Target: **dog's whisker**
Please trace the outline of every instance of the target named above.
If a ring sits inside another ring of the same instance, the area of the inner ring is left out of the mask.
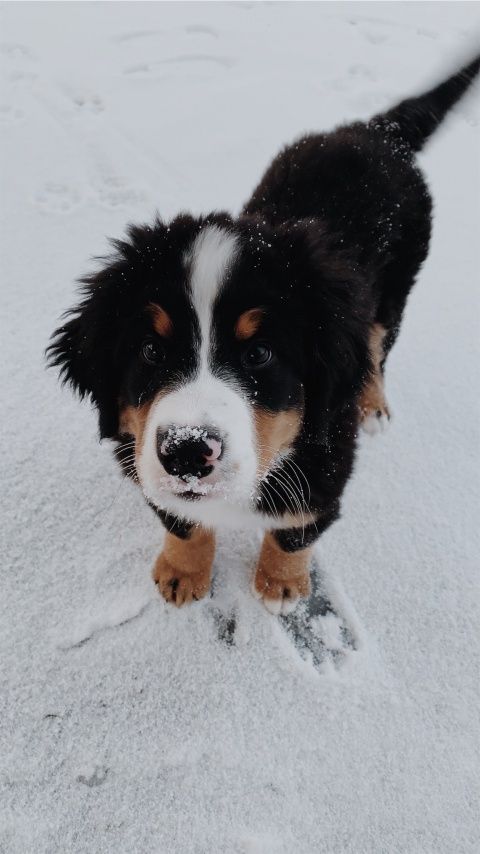
[[[284,463],[297,470],[299,474],[303,479],[306,485],[308,492],[308,497],[307,502],[310,502],[311,496],[310,484],[305,474],[297,462],[292,457],[287,455],[284,459]],[[300,487],[302,491],[302,493],[304,488]]]
[[[262,476],[262,481],[269,476],[272,471],[278,472],[278,467],[282,467],[285,463],[290,464],[293,462],[290,456],[285,455],[278,458],[267,470]],[[263,443],[258,443],[259,449],[262,452],[275,453],[275,449]],[[306,508],[307,504],[305,498],[303,488],[299,482],[299,491],[304,505]],[[310,499],[310,489],[308,481],[303,472],[301,473],[306,483],[309,493],[309,501]],[[283,469],[282,472],[283,476],[288,478],[287,472]],[[296,475],[297,480],[299,480],[298,475]],[[290,482],[293,484],[290,478]]]
[[[272,515],[274,519],[279,519],[279,516],[274,504],[272,496],[268,492],[270,484],[266,484],[265,488],[263,492],[263,496],[265,499],[271,511]]]
[[[271,481],[268,481],[267,484],[269,489],[273,491],[280,499],[285,505],[285,500],[282,496],[281,494],[275,487]],[[277,512],[277,518],[280,518],[278,511]]]
[[[289,493],[295,503],[293,510],[293,515],[295,515],[295,510],[297,510],[302,520],[303,535],[305,531],[305,518],[304,511],[298,496],[293,488],[293,484],[287,480],[283,484],[285,489],[287,489],[287,483],[288,485]],[[272,477],[277,480],[278,484],[282,484],[278,476],[280,473],[274,470],[272,473]]]
[[[302,527],[303,535],[305,532],[305,513],[308,509],[302,487],[300,485],[300,493],[298,493],[294,483],[286,471],[281,469],[282,464],[289,458],[281,457],[278,462],[267,471],[263,477],[264,482],[270,477],[274,477],[280,485],[283,478],[283,488],[287,491],[287,484],[290,491],[290,496],[293,500],[295,504],[293,511],[293,515],[295,515],[295,506],[302,520]],[[267,446],[263,446],[264,451]]]
[[[294,483],[291,476],[288,476],[288,480],[292,487],[294,488],[300,502],[303,516],[304,517],[305,512],[308,512],[310,498],[310,494],[308,501],[306,500],[302,485],[298,477],[296,479],[296,483]],[[284,470],[281,471],[282,475],[286,477],[288,473]],[[292,471],[295,475],[295,471],[293,468]],[[298,492],[296,487],[298,483]]]
[[[271,477],[283,487],[294,503],[293,511],[298,510],[299,514],[301,514],[301,503],[292,483],[285,472],[283,472],[278,468],[273,468],[269,474],[269,477]]]

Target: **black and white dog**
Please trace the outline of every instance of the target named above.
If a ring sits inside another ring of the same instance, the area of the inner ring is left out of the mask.
[[[99,412],[100,436],[115,439],[117,457],[127,474],[136,480],[167,529],[164,549],[155,563],[154,576],[164,597],[177,605],[200,598],[209,590],[215,527],[257,525],[266,531],[252,589],[272,613],[287,613],[309,590],[309,557],[314,540],[339,516],[339,500],[352,469],[358,424],[372,428],[390,417],[383,382],[384,361],[397,335],[407,297],[427,253],[431,226],[431,198],[414,157],[480,69],[478,57],[460,72],[421,97],[406,100],[383,115],[324,134],[307,135],[282,151],[273,161],[238,219],[219,212],[198,219],[183,213],[170,223],[130,226],[127,240],[115,241],[115,254],[99,272],[83,280],[84,300],[71,312],[72,318],[55,332],[49,359],[82,396],[89,395]]]

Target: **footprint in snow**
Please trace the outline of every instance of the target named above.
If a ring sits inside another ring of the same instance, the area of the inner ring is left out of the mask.
[[[211,607],[210,612],[213,619],[216,630],[218,640],[225,644],[227,647],[235,646],[236,641],[235,636],[237,625],[237,616],[235,611],[224,612],[219,608],[215,607]]]
[[[389,37],[388,33],[383,33],[378,31],[376,32],[372,30],[361,30],[364,37],[368,42],[375,45],[379,45],[384,43],[388,41]]]
[[[48,213],[55,214],[62,214],[67,213],[78,207],[82,200],[80,192],[75,188],[65,184],[54,182],[47,182],[44,187],[37,191],[33,197],[33,203],[42,210]]]
[[[237,63],[233,57],[204,54],[184,54],[161,60],[156,60],[149,62],[144,62],[129,66],[124,69],[123,73],[129,75],[151,75],[157,67],[175,64],[198,64],[196,63],[218,65],[229,70]]]
[[[8,104],[0,104],[0,122],[3,124],[14,124],[21,121],[25,118],[25,113],[19,108],[14,107]]]
[[[86,774],[81,774],[77,776],[77,782],[81,783],[90,788],[96,787],[102,785],[105,781],[108,774],[109,768],[105,766],[94,766],[96,767]]]
[[[164,31],[159,29],[152,30],[141,30],[123,33],[116,36],[111,39],[115,43],[119,43],[139,40],[160,34]]]
[[[311,572],[312,591],[309,599],[299,604],[290,615],[274,617],[265,613],[265,619],[276,620],[303,659],[309,659],[319,671],[326,662],[330,662],[337,669],[341,667],[349,656],[359,647],[354,633],[347,623],[345,618],[334,605],[326,589],[325,579],[316,563]],[[215,594],[215,578],[208,610],[213,620],[218,640],[228,647],[234,647],[236,643],[236,633],[239,616],[236,610],[225,610],[214,604]]]
[[[417,35],[423,36],[432,39],[437,39],[438,37],[438,33],[432,30],[431,30],[424,28],[418,28],[416,31]]]
[[[479,123],[479,120],[471,113],[465,112],[464,114],[464,118],[467,124],[471,127],[477,127]]]
[[[360,77],[372,81],[377,81],[377,76],[373,70],[367,66],[359,63],[352,65],[348,68],[348,74],[353,77]]]
[[[318,670],[326,661],[330,662],[337,668],[343,664],[348,656],[357,649],[358,644],[352,629],[348,626],[346,621],[333,604],[326,589],[324,579],[317,564],[312,569],[311,577],[312,591],[309,599],[302,603],[289,615],[278,617],[280,622],[302,658],[310,659]]]
[[[112,39],[113,43],[120,43],[140,40],[154,36],[160,35],[165,33],[165,31],[160,29],[155,29],[151,30],[141,30],[122,33]],[[185,33],[192,34],[207,35],[217,39],[219,36],[218,32],[212,27],[201,24],[192,24],[185,26],[183,29]]]
[[[158,64],[185,63],[210,63],[217,64],[225,68],[231,68],[235,64],[236,60],[231,57],[206,54],[187,54],[183,55],[179,55],[168,59],[158,61]]]
[[[186,33],[191,34],[207,35],[215,38],[219,38],[219,33],[213,28],[205,25],[199,24],[193,24],[185,27],[184,29]]]
[[[100,96],[94,94],[92,95],[76,95],[72,96],[72,102],[77,112],[99,113],[105,111],[105,106]]]
[[[2,42],[0,45],[0,55],[3,55],[12,60],[19,59],[27,59],[31,61],[36,59],[33,53],[25,45],[18,43]]]
[[[33,83],[38,77],[37,73],[29,70],[21,69],[17,69],[11,71],[8,75],[8,79],[10,83],[15,84],[26,84]]]
[[[147,195],[141,188],[135,187],[130,185],[120,177],[116,176],[111,176],[103,179],[103,183],[94,190],[99,203],[107,208],[114,209],[142,204],[147,200]]]

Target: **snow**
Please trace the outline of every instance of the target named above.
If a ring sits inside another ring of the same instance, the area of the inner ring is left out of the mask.
[[[384,435],[362,437],[356,471],[345,496],[343,517],[321,539],[316,555],[331,610],[288,618],[272,617],[249,593],[249,578],[260,539],[242,532],[220,536],[213,597],[177,612],[160,599],[149,574],[162,540],[162,528],[134,485],[122,479],[108,448],[97,444],[95,416],[44,370],[43,350],[59,316],[74,300],[74,281],[106,247],[105,235],[120,236],[127,221],[148,221],[157,208],[165,218],[181,210],[239,209],[274,152],[305,129],[325,129],[344,119],[367,116],[430,83],[472,49],[472,33],[480,32],[477,3],[166,4],[110,4],[9,3],[1,6],[2,356],[3,389],[1,667],[1,850],[13,854],[124,852],[135,854],[287,854],[478,851],[479,743],[478,527],[475,521],[479,489],[478,316],[479,121],[478,90],[461,104],[421,157],[437,204],[432,251],[409,303],[400,338],[388,363],[387,394],[395,416]],[[308,649],[314,635],[327,653]]]

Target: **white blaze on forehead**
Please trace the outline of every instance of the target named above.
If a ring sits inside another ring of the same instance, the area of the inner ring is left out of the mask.
[[[211,324],[213,307],[227,273],[232,266],[238,253],[238,246],[237,237],[218,226],[212,225],[204,228],[196,238],[189,254],[190,268],[190,278],[192,301],[199,323],[201,340],[200,361],[201,366],[205,366],[207,362],[209,346],[211,339]]]
[[[209,365],[209,355],[213,341],[212,316],[215,302],[240,249],[238,238],[216,225],[209,225],[200,232],[184,259],[189,271],[192,305],[198,319],[200,335],[200,348],[197,369],[188,380],[159,398],[150,410],[145,427],[143,444],[137,466],[144,493],[152,503],[175,514],[209,526],[215,526],[221,518],[237,518],[239,507],[249,520],[252,515],[252,497],[255,487],[258,462],[251,405],[234,379],[216,376]],[[179,479],[168,478],[158,458],[157,449],[158,433],[168,431],[168,435],[206,437],[212,429],[218,438],[211,436],[206,440],[211,452],[208,459],[215,464],[212,473],[200,481],[197,491],[204,494],[208,503],[205,507],[199,502],[186,503],[178,494],[184,487],[172,483]]]

